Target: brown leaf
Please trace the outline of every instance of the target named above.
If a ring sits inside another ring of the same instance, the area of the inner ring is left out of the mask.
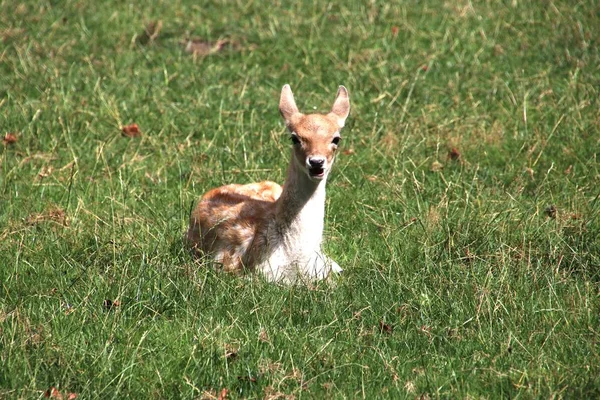
[[[393,328],[391,325],[387,324],[382,321],[379,321],[379,328],[381,333],[392,334],[393,332]]]
[[[353,149],[347,149],[342,151],[342,153],[345,155],[351,155],[355,153],[355,150]]]
[[[225,400],[227,398],[228,390],[229,389],[223,388],[220,393],[218,397],[218,400]]]
[[[397,26],[392,26],[391,30],[393,38],[394,37],[396,37],[398,35],[399,31],[399,27]]]
[[[13,133],[6,133],[3,139],[3,144],[6,145],[11,145],[17,142],[18,141],[18,137]]]
[[[141,136],[141,131],[139,130],[139,126],[135,123],[132,124],[123,126],[121,129],[122,129],[122,134],[127,137],[137,137]]]
[[[54,399],[61,400],[63,399],[63,397],[59,390],[54,387],[52,387],[47,390],[46,391],[44,394],[45,397]]]
[[[78,394],[74,393],[68,393],[67,398],[67,400],[73,400],[78,398]]]
[[[448,155],[449,159],[454,160],[452,161],[457,161],[461,158],[461,154],[457,148],[454,147],[449,150],[449,154]]]

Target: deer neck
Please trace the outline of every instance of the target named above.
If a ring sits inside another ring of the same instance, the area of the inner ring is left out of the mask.
[[[276,204],[276,221],[279,233],[282,237],[284,244],[296,249],[302,248],[305,252],[312,252],[319,249],[322,238],[324,222],[327,172],[323,179],[319,181],[312,180],[296,163],[292,156],[287,172],[287,176],[282,193]]]

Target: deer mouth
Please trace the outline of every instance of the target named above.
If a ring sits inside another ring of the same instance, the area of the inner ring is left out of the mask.
[[[322,167],[313,167],[308,169],[308,171],[311,178],[314,178],[321,179],[324,177],[325,173],[325,169]]]

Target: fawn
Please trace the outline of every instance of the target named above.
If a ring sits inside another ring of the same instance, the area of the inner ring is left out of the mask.
[[[303,279],[313,280],[324,279],[332,272],[342,272],[340,266],[320,251],[324,225],[326,180],[333,164],[340,139],[340,130],[344,125],[350,109],[348,92],[344,86],[340,86],[331,111],[326,114],[303,114],[298,111],[290,85],[284,85],[281,92],[279,110],[289,131],[292,149],[287,175],[283,188],[274,182],[267,181],[243,185],[231,184],[213,189],[205,194],[191,214],[187,240],[196,256],[203,254],[209,256],[225,270],[230,272],[257,271],[270,281],[286,283],[293,283]]]

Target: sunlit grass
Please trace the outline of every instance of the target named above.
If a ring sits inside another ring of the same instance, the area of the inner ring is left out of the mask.
[[[226,389],[228,398],[411,398],[596,397],[600,394],[598,339],[600,299],[599,103],[600,71],[597,7],[594,2],[545,4],[457,2],[332,4],[316,2],[282,2],[272,5],[238,2],[167,2],[141,6],[124,2],[0,2],[0,136],[14,132],[18,141],[0,146],[0,398],[40,398],[50,387],[85,398],[216,398]],[[283,288],[257,277],[233,277],[208,270],[193,262],[181,243],[191,205],[207,189],[230,182],[283,181],[289,146],[277,109],[279,89],[291,83],[300,109],[327,111],[340,83],[349,88],[352,106],[339,156],[328,184],[326,250],[346,271],[337,283]],[[229,42],[223,49],[206,56],[185,52],[186,42],[195,39]],[[160,20],[163,26],[154,41],[141,40],[149,23]],[[121,126],[138,123],[141,137],[123,137]]]

